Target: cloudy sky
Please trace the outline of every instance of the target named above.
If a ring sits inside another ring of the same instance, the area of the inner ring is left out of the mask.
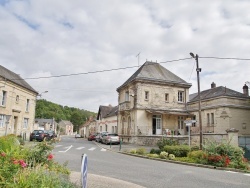
[[[48,93],[41,95],[43,99],[59,104],[97,112],[99,105],[117,105],[118,97],[116,89],[126,81],[137,69],[138,64],[142,65],[146,60],[157,62],[191,84],[190,93],[197,93],[197,84],[194,58],[181,61],[167,62],[173,60],[189,58],[190,51],[202,57],[237,58],[250,59],[250,0],[229,0],[225,1],[215,0],[198,1],[194,0],[85,0],[0,0],[0,64],[10,70],[22,76],[36,90],[41,93],[47,90]],[[215,82],[217,86],[225,86],[240,92],[245,82],[250,80],[250,61],[226,59],[199,58],[199,64],[202,69],[200,74],[201,90],[209,89],[212,82]],[[104,70],[121,69],[113,71]]]

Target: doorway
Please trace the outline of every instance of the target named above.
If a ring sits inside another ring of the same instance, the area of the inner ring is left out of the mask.
[[[162,120],[161,115],[153,115],[152,122],[152,134],[155,135],[160,135],[162,132]]]

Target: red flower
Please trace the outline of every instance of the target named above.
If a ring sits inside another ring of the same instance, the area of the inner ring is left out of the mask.
[[[7,154],[3,152],[2,151],[1,156],[5,157],[6,155]]]
[[[18,164],[20,162],[17,160],[13,159],[13,164]]]
[[[19,160],[19,163],[23,168],[27,166],[27,164],[23,161],[25,160]]]
[[[47,158],[49,160],[51,160],[55,157],[51,154],[49,154]]]

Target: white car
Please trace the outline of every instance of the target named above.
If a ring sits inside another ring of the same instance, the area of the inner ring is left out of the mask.
[[[75,134],[75,138],[81,138],[81,135],[79,134]]]

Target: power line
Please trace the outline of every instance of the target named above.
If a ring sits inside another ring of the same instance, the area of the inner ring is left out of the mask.
[[[199,55],[199,58],[214,59],[221,59],[234,60],[250,60],[250,59],[246,58],[229,58],[225,57],[227,58],[217,57],[200,57]]]
[[[108,72],[120,70],[135,68],[138,68],[138,66],[129,66],[131,67],[126,67],[114,69],[110,69],[97,71],[93,71],[82,73],[75,73],[71,74],[57,75],[53,76],[39,77],[28,78],[18,79],[10,79],[13,80],[32,80],[39,79],[52,78],[65,77],[74,76],[81,75],[92,74],[97,73]],[[172,62],[180,61],[189,59],[193,59],[191,58],[182,58],[184,59],[169,60],[171,61],[160,62],[159,64],[167,63]]]

